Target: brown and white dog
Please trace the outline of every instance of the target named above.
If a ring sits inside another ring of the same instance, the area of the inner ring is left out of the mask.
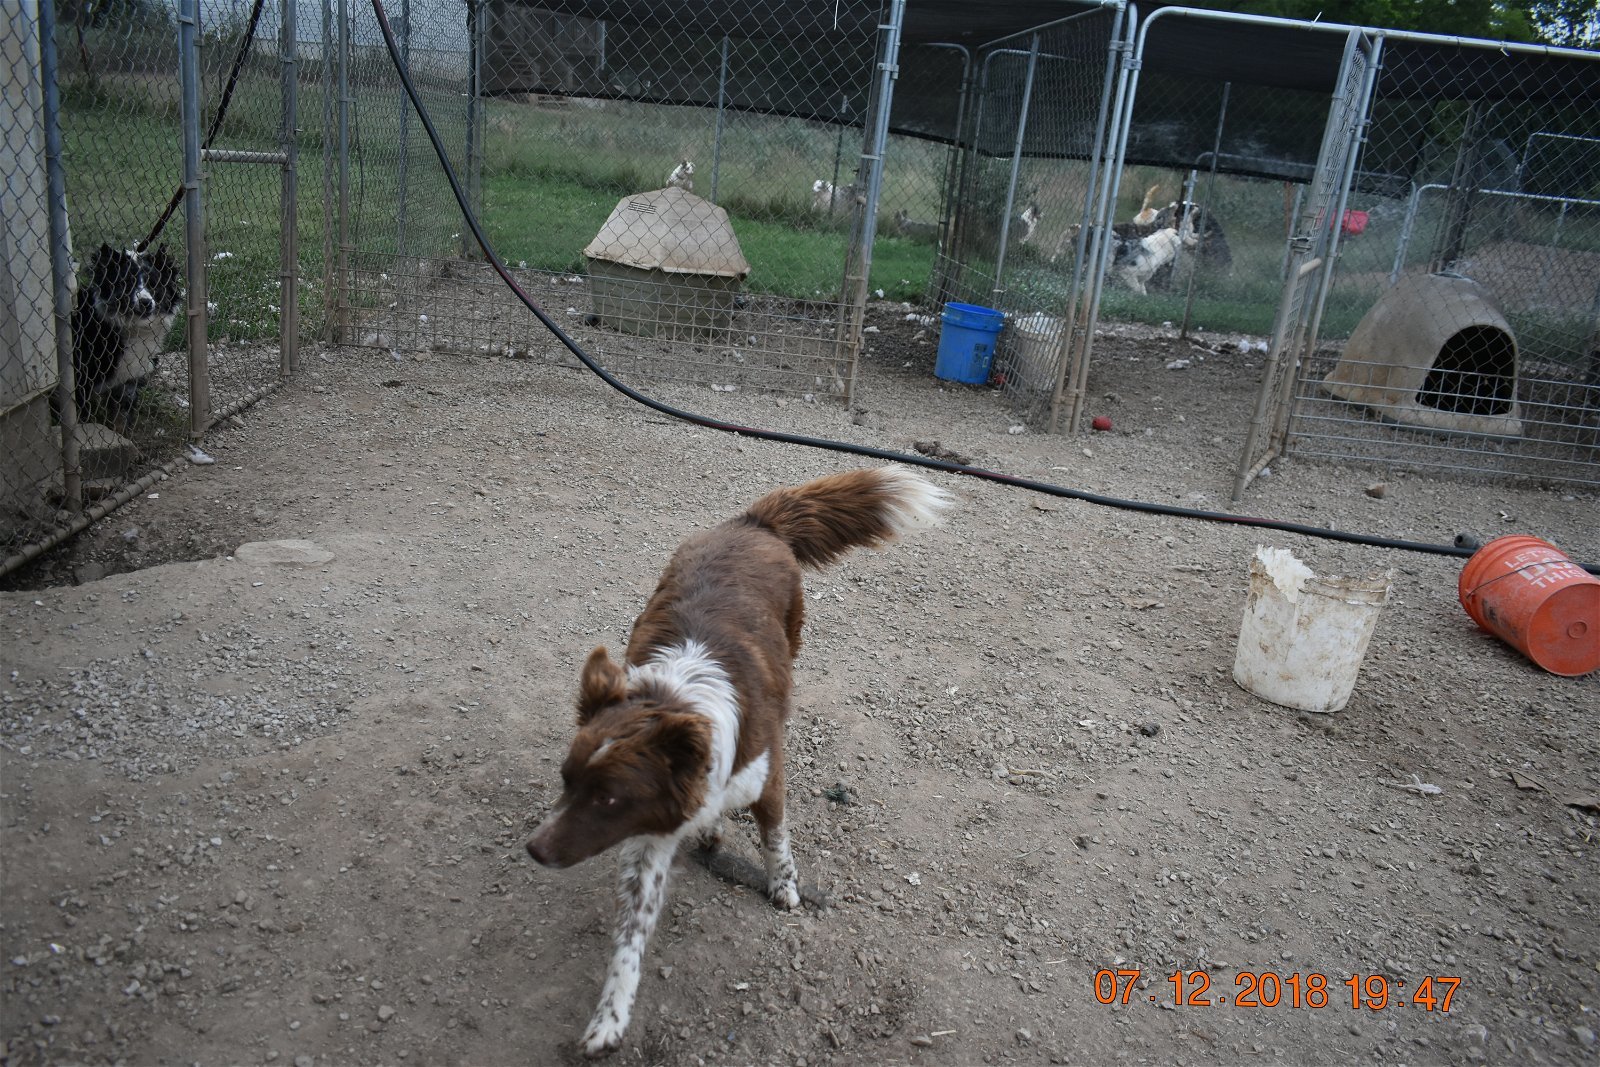
[[[789,713],[792,663],[800,647],[804,608],[801,567],[823,568],[853,548],[877,545],[935,520],[950,501],[947,493],[907,469],[891,467],[837,474],[767,494],[743,514],[687,539],[677,550],[633,628],[622,666],[603,647],[594,649],[581,671],[577,704],[578,732],[561,767],[563,790],[554,808],[526,845],[531,857],[543,866],[565,868],[620,845],[620,906],[614,952],[598,1005],[582,1039],[584,1054],[597,1057],[619,1047],[630,1019],[644,951],[664,904],[672,859],[682,842],[715,844],[725,811],[749,807],[759,828],[770,898],[778,908],[795,909],[801,899],[784,816],[783,729]]]

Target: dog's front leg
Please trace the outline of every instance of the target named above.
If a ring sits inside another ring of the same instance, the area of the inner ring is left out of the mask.
[[[635,839],[624,843],[620,857],[619,899],[620,909],[614,936],[615,950],[598,1005],[582,1040],[585,1056],[598,1057],[619,1048],[630,1020],[631,1011],[640,979],[643,955],[660,914],[666,895],[668,877],[677,842],[653,837]]]
[[[752,806],[751,810],[759,829],[768,882],[768,896],[777,907],[790,911],[800,904],[796,869],[785,821],[785,778],[782,763],[778,762],[771,772],[761,796]]]

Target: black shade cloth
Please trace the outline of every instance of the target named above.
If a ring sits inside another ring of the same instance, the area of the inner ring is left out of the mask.
[[[482,89],[486,94],[529,93],[710,106],[852,124],[864,122],[886,7],[878,0],[490,0]],[[1222,172],[1303,181],[1316,158],[1346,43],[1347,30],[1307,23],[1242,22],[1142,4],[1146,35],[1127,162],[1178,168],[1209,166],[1220,120],[1224,137],[1217,169]],[[1487,48],[1443,38],[1429,41],[1386,39],[1373,115],[1417,129],[1417,142],[1395,139],[1366,163],[1374,189],[1414,179],[1427,160],[1421,141],[1437,110],[1469,102],[1516,113],[1525,124],[1531,107],[1592,132],[1600,109],[1600,63],[1593,57]],[[1072,0],[907,0],[890,129],[901,134],[957,144],[964,89],[990,50],[1026,48],[1036,29],[1068,19],[1113,19],[1113,9]],[[1084,158],[1094,143],[1093,123],[1079,117],[1071,122],[1030,124],[1024,154],[1036,158]],[[1011,141],[994,128],[974,147],[983,154],[1009,153]],[[1104,55],[1070,57],[1071,62],[1104,67]],[[989,88],[1018,96],[1014,85]],[[1039,77],[1054,77],[1047,63]]]

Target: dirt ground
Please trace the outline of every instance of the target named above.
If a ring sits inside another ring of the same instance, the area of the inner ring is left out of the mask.
[[[1600,1025],[1600,678],[1558,679],[1474,627],[1455,599],[1460,561],[1109,509],[939,474],[959,504],[944,526],[809,578],[809,627],[788,735],[791,828],[801,873],[830,904],[782,914],[751,890],[680,859],[620,1064],[1596,1063]],[[562,873],[536,868],[521,846],[556,793],[578,665],[596,643],[618,647],[675,542],[776,487],[860,464],[845,455],[731,437],[657,416],[553,358],[313,351],[300,378],[205,441],[215,464],[185,468],[0,591],[0,815],[4,847],[2,1063],[546,1064],[572,1062],[609,955],[613,864],[607,856]],[[1116,429],[1074,437],[1022,433],[994,393],[935,381],[930,343],[908,335],[885,307],[861,409],[679,385],[666,398],[728,419],[904,450],[931,439],[990,468],[1122,497],[1203,507],[1224,505],[1259,368],[1227,348],[1169,371],[1190,346],[1162,331],[1108,330],[1090,396]],[[1287,461],[1248,493],[1249,512],[1413,540],[1532,532],[1588,562],[1600,558],[1595,494]],[[1351,703],[1333,716],[1295,713],[1240,690],[1230,673],[1256,545],[1291,547],[1321,573],[1395,575]],[[325,550],[304,559],[239,546],[302,538]],[[757,855],[747,819],[730,844]]]

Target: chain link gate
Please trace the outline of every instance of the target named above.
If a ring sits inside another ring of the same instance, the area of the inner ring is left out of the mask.
[[[894,13],[866,0],[789,11],[790,21],[743,23],[732,33],[693,7],[667,9],[634,0],[579,1],[537,9],[509,1],[403,0],[389,6],[397,38],[497,250],[526,287],[588,351],[619,376],[844,398],[852,387],[876,207],[867,196],[885,153],[878,98],[893,72],[883,68]],[[337,297],[329,338],[393,352],[571,358],[531,326],[524,310],[477,259],[416,123],[406,117],[367,3],[330,0],[328,52],[344,75],[339,106],[325,115],[330,171],[336,175],[329,282]],[[658,263],[664,220],[694,215],[692,239],[675,241],[672,263]]]
[[[1314,177],[1302,205],[1294,235],[1290,238],[1285,284],[1273,330],[1257,401],[1232,491],[1232,501],[1237,504],[1245,488],[1283,449],[1294,381],[1316,338],[1340,237],[1345,199],[1371,92],[1380,39],[1359,30],[1351,30],[1347,40]]]
[[[1442,42],[1415,34],[1387,37],[1360,162],[1352,178],[1338,264],[1323,321],[1327,343],[1309,352],[1295,388],[1286,446],[1294,455],[1600,485],[1600,192],[1600,55],[1482,42]],[[1464,78],[1439,61],[1444,48],[1472,76]]]

